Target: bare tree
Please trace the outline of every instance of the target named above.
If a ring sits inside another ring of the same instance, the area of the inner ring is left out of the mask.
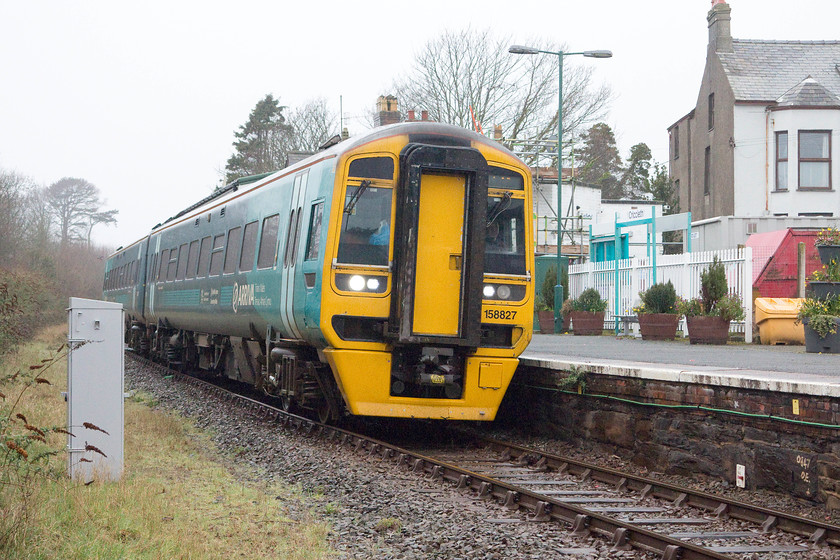
[[[416,55],[413,70],[396,80],[394,88],[404,108],[428,109],[431,119],[473,129],[473,119],[483,127],[501,125],[505,138],[535,141],[556,139],[558,108],[558,56],[547,54],[520,56],[508,53],[508,48],[514,42],[508,37],[495,38],[490,32],[467,29],[459,32],[448,32],[431,41]],[[583,126],[604,116],[612,97],[611,89],[606,84],[592,89],[592,68],[575,66],[565,62],[563,78],[563,134],[567,139],[576,135]],[[560,51],[563,47],[546,42],[533,41],[528,44],[545,51]]]
[[[287,121],[293,129],[291,142],[293,150],[313,152],[333,135],[338,133],[337,126],[337,116],[328,109],[326,98],[317,98],[309,101],[303,106],[294,110]]]
[[[0,170],[0,263],[8,263],[15,260],[19,253],[25,238],[25,233],[27,222],[27,198],[33,189],[31,180],[15,172]]]
[[[100,200],[100,192],[98,188],[84,179],[65,177],[46,188],[45,195],[45,200],[57,226],[60,245],[65,246],[71,241],[85,240],[89,241],[91,228],[100,223],[116,223],[115,215],[118,211],[114,210],[102,212],[100,209],[104,202]]]

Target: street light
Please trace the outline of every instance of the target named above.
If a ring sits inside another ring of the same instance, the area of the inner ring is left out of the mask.
[[[554,304],[555,332],[559,332],[561,327],[560,316],[560,310],[564,294],[561,283],[562,245],[562,121],[563,81],[563,56],[578,55],[591,58],[612,58],[612,52],[608,50],[592,50],[577,52],[547,51],[520,45],[514,45],[509,48],[509,53],[516,54],[532,55],[541,53],[556,55],[558,59],[559,76],[558,99],[558,141],[557,145],[558,165],[557,206],[557,246],[556,275],[557,281],[554,292]]]

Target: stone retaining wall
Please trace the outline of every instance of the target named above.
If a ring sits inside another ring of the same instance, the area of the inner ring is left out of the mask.
[[[799,497],[826,503],[828,509],[840,509],[840,430],[772,419],[767,416],[840,426],[840,399],[728,387],[723,387],[586,373],[584,395],[564,393],[558,390],[569,373],[520,366],[497,419],[501,422],[526,422],[543,434],[568,440],[583,439],[613,446],[616,452],[651,470],[667,473],[689,475],[700,473],[735,483],[737,464],[746,466],[746,487],[778,489]],[[663,405],[653,406],[629,403],[618,399]],[[691,405],[694,409],[670,408],[666,405]],[[712,408],[722,411],[700,410],[697,406]],[[602,395],[614,398],[599,398],[591,395]],[[753,413],[764,417],[743,416]]]

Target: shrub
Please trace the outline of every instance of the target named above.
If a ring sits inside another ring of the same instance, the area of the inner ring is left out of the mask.
[[[713,261],[701,274],[701,301],[703,305],[703,309],[710,315],[720,299],[727,295],[728,289],[724,266],[718,257],[714,257]]]
[[[677,313],[676,305],[677,297],[675,289],[672,283],[669,281],[666,283],[658,283],[653,285],[647,290],[639,294],[642,301],[642,306],[637,309],[637,313],[667,313],[672,314]]]
[[[599,292],[594,288],[587,288],[581,293],[579,297],[574,300],[572,306],[575,311],[602,312],[606,310],[608,303],[607,301],[602,299]]]
[[[550,267],[546,273],[541,288],[540,293],[542,300],[542,302],[548,310],[553,310],[555,297],[554,295],[555,291],[555,286],[557,283],[557,278],[556,267]]]

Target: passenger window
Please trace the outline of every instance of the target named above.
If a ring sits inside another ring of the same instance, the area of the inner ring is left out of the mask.
[[[150,261],[147,266],[147,282],[153,282],[156,269],[157,254],[152,254]]]
[[[264,219],[263,221],[258,259],[257,264],[258,268],[271,268],[275,263],[277,248],[279,225],[279,215],[274,215]]]
[[[256,239],[258,231],[258,221],[247,223],[244,230],[242,247],[239,270],[245,272],[253,269],[256,246]]]
[[[198,261],[199,245],[199,241],[195,240],[190,243],[189,250],[188,262],[186,274],[186,278],[190,279],[195,277],[197,268]]]
[[[240,227],[235,227],[230,230],[228,234],[227,249],[224,266],[224,274],[234,273],[239,259],[239,251],[241,246],[242,228]]]
[[[176,279],[181,280],[185,278],[187,269],[188,259],[188,245],[189,244],[185,243],[180,246],[179,251],[177,271]]]
[[[157,279],[159,281],[165,281],[166,271],[166,265],[163,263],[168,263],[169,250],[165,248],[161,253],[160,259],[158,264]]]
[[[290,257],[290,265],[295,267],[296,261],[296,257],[298,252],[300,237],[301,232],[300,231],[302,211],[302,208],[297,208],[297,214],[296,221],[294,231],[294,240],[292,250]]]
[[[197,277],[202,277],[207,276],[212,245],[211,244],[211,237],[207,236],[201,240],[199,261],[198,266]]]
[[[174,281],[176,276],[177,268],[178,252],[176,248],[170,249],[169,258],[168,270],[166,280],[169,281]]]
[[[324,202],[313,204],[311,211],[309,236],[308,237],[305,260],[314,260],[318,258],[320,242]]]
[[[217,275],[221,273],[222,269],[224,250],[225,234],[215,236],[210,261],[210,275]]]

